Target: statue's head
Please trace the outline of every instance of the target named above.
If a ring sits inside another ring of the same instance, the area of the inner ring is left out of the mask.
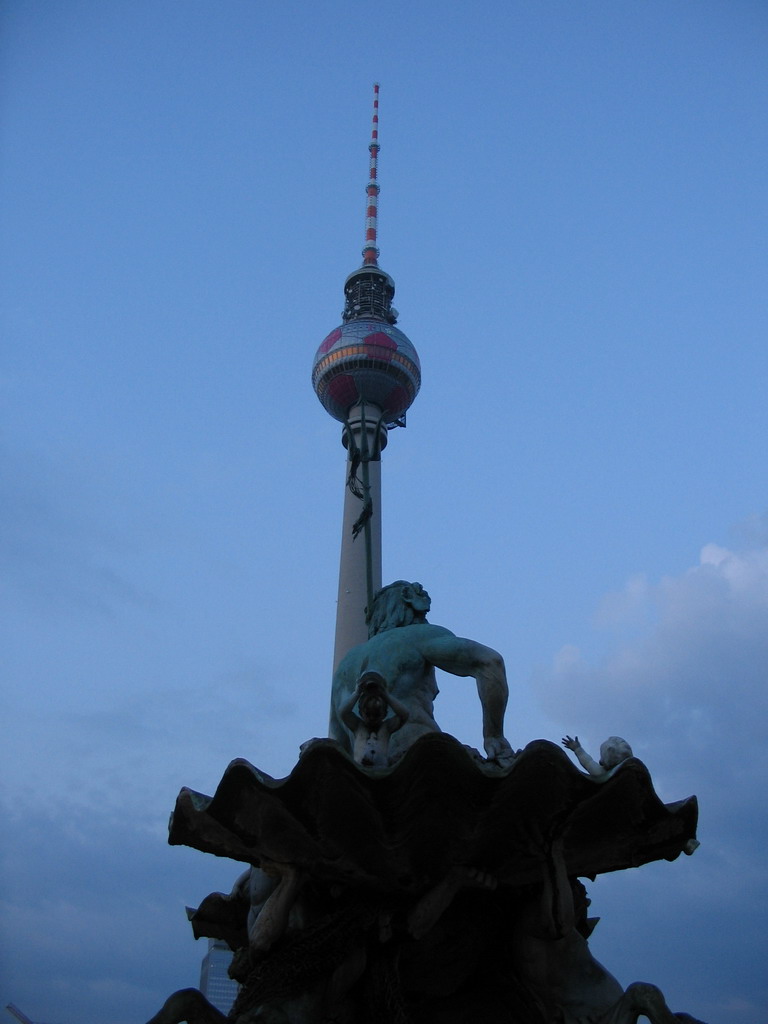
[[[573,899],[574,911],[577,916],[586,915],[587,909],[591,905],[591,901],[588,896],[586,888],[580,879],[573,877],[570,881]]]
[[[601,744],[600,751],[600,758],[599,762],[602,767],[606,769],[611,769],[626,759],[633,756],[632,748],[622,737],[612,736]]]
[[[399,580],[379,590],[373,600],[372,607],[366,609],[366,617],[369,628],[369,637],[393,628],[426,622],[426,614],[430,609],[431,599],[420,583]]]

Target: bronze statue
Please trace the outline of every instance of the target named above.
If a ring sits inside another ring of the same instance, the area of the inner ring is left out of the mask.
[[[363,673],[374,672],[385,681],[388,694],[407,710],[408,719],[390,739],[389,756],[392,761],[404,752],[423,734],[440,731],[433,714],[433,704],[438,691],[435,676],[435,668],[463,677],[471,676],[475,679],[482,708],[484,748],[489,758],[509,762],[515,756],[504,735],[503,728],[508,692],[504,662],[500,654],[490,648],[471,640],[458,637],[446,628],[427,623],[426,616],[431,604],[429,595],[420,584],[397,581],[379,591],[368,614],[370,639],[348,652],[339,665],[333,679],[329,735],[352,754],[354,739],[342,719],[342,709],[347,706]]]

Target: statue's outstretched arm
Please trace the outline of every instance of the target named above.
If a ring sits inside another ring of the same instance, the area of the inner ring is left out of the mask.
[[[510,756],[512,751],[504,736],[504,718],[508,697],[508,688],[504,663],[500,654],[492,649],[474,641],[449,634],[427,640],[420,645],[421,653],[429,663],[442,670],[458,676],[471,676],[475,678],[483,713],[483,728],[484,746],[489,757]]]
[[[406,706],[391,694],[385,691],[384,697],[394,713],[394,717],[386,720],[386,723],[390,733],[395,731],[400,728],[408,721],[410,714]]]
[[[590,775],[597,777],[605,776],[607,771],[589,755],[580,744],[578,737],[565,736],[562,741],[563,745],[574,753],[582,766]]]
[[[281,937],[287,928],[290,911],[305,880],[304,875],[291,865],[272,865],[271,871],[279,876],[278,884],[272,891],[253,920],[249,920],[249,943],[252,949],[265,952]]]
[[[358,686],[338,710],[338,716],[341,722],[354,734],[361,723],[361,719],[354,713],[353,709],[360,696],[360,687]]]

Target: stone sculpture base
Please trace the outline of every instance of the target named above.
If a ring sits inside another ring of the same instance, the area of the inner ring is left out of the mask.
[[[267,949],[255,949],[248,930],[258,918],[245,891],[207,896],[191,919],[195,935],[224,939],[236,953],[232,972],[243,987],[228,1020],[239,1024],[378,1024],[463,1024],[472,1019],[489,1024],[548,1024],[540,1001],[525,982],[515,928],[546,883],[547,850],[558,844],[568,876],[588,877],[678,855],[695,847],[696,797],[665,806],[656,795],[647,768],[635,757],[627,760],[603,783],[578,770],[560,747],[546,741],[533,741],[504,769],[447,735],[436,733],[419,739],[392,768],[362,769],[333,740],[312,740],[289,777],[277,781],[240,759],[229,765],[213,797],[182,789],[171,820],[169,841],[268,870],[289,870],[303,881],[284,924]],[[584,906],[578,925],[585,945],[591,926]],[[225,1019],[194,1008],[201,1024]],[[170,1011],[155,1024],[186,1019]]]

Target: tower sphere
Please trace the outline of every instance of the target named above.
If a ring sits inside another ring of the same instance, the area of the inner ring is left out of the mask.
[[[360,317],[348,321],[333,330],[319,346],[313,364],[312,381],[315,392],[326,411],[338,421],[344,422],[351,408],[363,401],[379,407],[387,424],[398,421],[414,401],[421,383],[420,363],[415,348],[405,334],[390,323],[379,319]]]
[[[416,398],[421,382],[421,368],[416,350],[403,332],[396,328],[397,314],[392,305],[395,289],[394,281],[378,264],[377,230],[378,184],[378,102],[379,86],[375,83],[368,183],[366,189],[366,223],[363,265],[349,275],[344,284],[345,303],[342,325],[334,329],[319,346],[313,363],[312,384],[321,404],[332,417],[344,424],[349,419],[351,410],[362,403],[379,409],[385,426],[398,423]],[[384,431],[381,447],[387,442]]]

